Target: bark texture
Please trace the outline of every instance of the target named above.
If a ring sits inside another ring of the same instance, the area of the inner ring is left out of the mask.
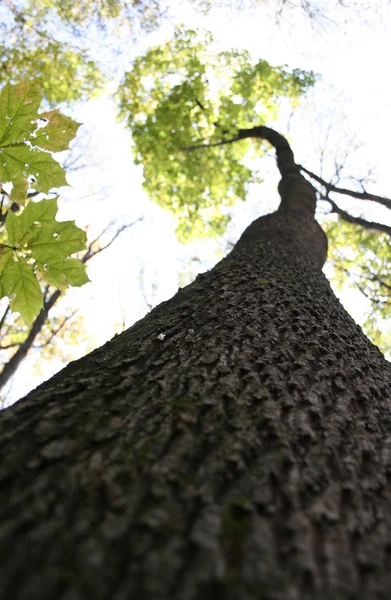
[[[308,211],[299,208],[263,217],[251,224],[229,256],[127,331],[88,356],[74,363],[1,415],[0,498],[0,597],[9,600],[389,600],[391,592],[391,368],[337,301],[321,271],[326,251],[325,236]]]

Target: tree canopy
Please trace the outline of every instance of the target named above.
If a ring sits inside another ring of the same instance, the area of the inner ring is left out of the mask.
[[[283,99],[295,104],[303,93],[316,81],[314,72],[272,66],[262,59],[255,63],[247,52],[234,50],[219,52],[214,48],[212,34],[178,29],[173,40],[161,46],[152,48],[134,61],[132,70],[126,74],[118,94],[122,118],[126,119],[132,135],[136,163],[142,163],[144,170],[145,188],[152,199],[173,212],[178,237],[183,241],[197,236],[222,233],[229,219],[227,209],[239,199],[245,199],[249,184],[257,180],[256,166],[250,165],[250,149],[254,158],[262,152],[257,143],[252,147],[249,139],[234,144],[218,145],[222,140],[236,135],[241,128],[273,122],[277,116]],[[210,147],[191,152],[192,146],[206,142]]]
[[[115,31],[124,30],[132,39],[140,29],[149,31],[159,23],[162,13],[159,0],[130,1],[120,0],[77,1],[44,0],[32,1],[8,0],[0,4],[0,70],[3,80],[15,82],[39,76],[41,89],[46,100],[51,104],[87,99],[101,90],[109,71],[112,71],[112,55],[120,50],[117,35],[113,35]]]

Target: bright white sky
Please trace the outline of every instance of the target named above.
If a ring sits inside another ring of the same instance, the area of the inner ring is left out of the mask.
[[[191,28],[202,27],[210,29],[223,49],[246,48],[257,58],[263,58],[272,63],[314,70],[322,75],[322,81],[289,123],[290,136],[297,161],[319,173],[319,150],[331,121],[333,125],[327,148],[333,161],[333,147],[350,145],[352,136],[364,145],[351,161],[351,174],[358,175],[375,166],[378,185],[372,189],[386,195],[391,193],[391,185],[387,185],[389,162],[388,142],[391,138],[390,97],[387,62],[391,52],[391,12],[388,2],[384,0],[383,10],[376,16],[369,7],[366,13],[371,22],[369,26],[353,16],[353,10],[328,11],[328,17],[314,26],[298,12],[285,15],[279,28],[263,6],[252,12],[242,11],[238,14],[215,8],[207,19],[191,10],[186,2],[176,5],[176,17],[131,51],[136,55],[142,48],[170,39],[174,24],[181,23]],[[82,122],[89,138],[87,163],[90,159],[95,166],[68,176],[73,188],[64,191],[60,205],[60,219],[75,219],[79,226],[88,227],[92,239],[113,219],[128,223],[142,216],[145,220],[123,234],[111,248],[89,263],[90,284],[71,290],[56,310],[64,312],[65,306],[80,307],[85,320],[85,330],[94,348],[112,337],[124,320],[127,328],[148,311],[140,286],[139,273],[144,268],[144,291],[154,305],[174,294],[178,287],[179,273],[188,271],[187,262],[191,257],[200,257],[201,265],[193,264],[192,269],[204,270],[217,262],[221,241],[182,246],[177,241],[170,224],[170,217],[150,201],[142,189],[142,169],[133,165],[129,132],[116,121],[116,110],[109,85],[106,95],[77,107],[71,116]],[[278,199],[276,189],[278,174],[271,156],[263,160],[265,183],[253,190],[247,202],[237,207],[225,240],[235,241],[252,219],[272,209]],[[31,372],[39,354],[33,352],[9,389],[8,401],[15,400],[61,367],[59,363],[45,364],[40,377],[32,378]],[[344,295],[344,303],[355,318],[360,319],[362,307],[353,293]],[[72,350],[74,358],[85,354],[87,345],[82,343]],[[286,131],[287,121],[286,115],[280,122],[281,132]],[[106,194],[91,194],[105,186]],[[157,286],[156,294],[152,294],[152,284]]]

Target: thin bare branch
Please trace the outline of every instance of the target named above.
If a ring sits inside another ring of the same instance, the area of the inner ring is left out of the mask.
[[[391,236],[391,227],[380,223],[369,221],[363,218],[359,217],[355,217],[351,215],[342,209],[332,200],[327,196],[321,196],[322,199],[326,201],[330,204],[332,208],[331,212],[338,214],[341,218],[347,222],[354,224],[359,225],[369,230],[372,230],[384,233]]]
[[[79,311],[80,307],[76,308],[72,313],[65,317],[61,323],[57,328],[53,329],[49,337],[41,344],[33,345],[34,348],[38,349],[42,349],[46,347],[50,344],[54,337],[56,337],[60,331],[64,328],[65,324],[71,320]]]
[[[367,191],[359,192],[338,187],[332,184],[327,182],[301,165],[298,165],[298,168],[305,173],[311,178],[319,183],[329,192],[333,192],[338,193],[342,195],[347,195],[357,199],[364,200],[368,200],[376,202],[390,209],[391,209],[391,199],[366,192]]]
[[[27,337],[23,343],[21,343],[16,351],[10,359],[4,366],[0,374],[0,389],[5,385],[14,374],[28,353],[34,341],[41,330],[50,310],[61,295],[61,290],[56,290],[44,303],[43,307],[34,321]]]
[[[139,218],[132,222],[124,225],[119,228],[109,241],[105,245],[101,246],[94,250],[93,247],[106,232],[113,226],[114,222],[111,222],[89,245],[86,251],[82,257],[81,262],[85,264],[90,259],[109,247],[119,236],[122,232],[136,224],[138,222],[143,221],[143,217],[139,217]]]
[[[16,20],[23,23],[27,20],[24,14],[20,11],[18,9],[10,0],[2,0],[6,6],[10,9]]]
[[[34,24],[31,23],[31,21],[34,21],[28,13],[21,12],[10,0],[0,0],[9,8],[15,19],[15,21],[22,29],[28,19],[30,21],[29,26],[32,30],[36,32],[38,36],[50,42],[53,41],[53,37],[42,30]]]
[[[2,345],[0,343],[0,350],[4,350],[16,347],[18,347],[22,344],[19,342],[15,342],[10,344]]]
[[[10,305],[8,304],[0,320],[0,332],[4,324],[5,320],[7,316],[10,311]]]

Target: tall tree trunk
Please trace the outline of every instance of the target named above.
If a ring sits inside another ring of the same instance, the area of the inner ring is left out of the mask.
[[[291,178],[289,186],[280,186],[283,199],[280,211],[257,220],[247,229],[232,252],[210,272],[203,275],[121,335],[67,368],[1,415],[0,597],[15,600],[286,600],[390,599],[391,583],[391,368],[335,298],[321,270],[325,258],[326,238],[312,216],[301,182]]]

